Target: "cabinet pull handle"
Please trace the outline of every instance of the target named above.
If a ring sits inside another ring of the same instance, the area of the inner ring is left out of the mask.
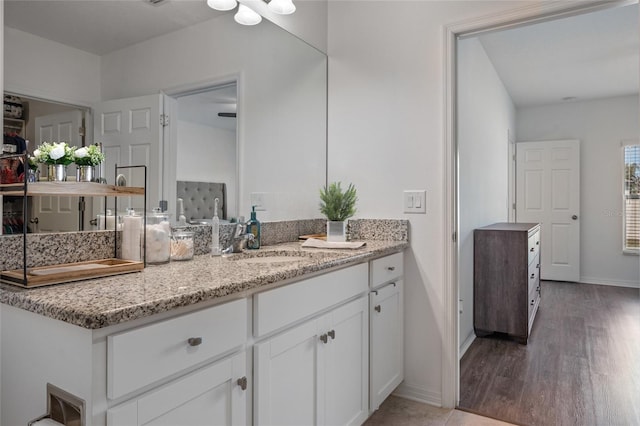
[[[535,274],[533,272],[530,277],[531,279],[535,278]]]
[[[394,271],[395,269],[395,267],[394,266],[390,266],[386,268],[388,271]]]
[[[535,303],[535,299],[532,299],[531,303],[532,307]]]
[[[534,252],[535,250],[535,249],[533,246],[530,250],[530,252]]]
[[[536,241],[536,245],[539,245],[541,243],[538,241]]]
[[[319,337],[319,338],[322,342],[326,344],[328,341],[328,335],[326,334],[324,334]]]
[[[374,308],[374,310],[378,312],[379,314],[381,311],[381,305],[376,305]]]
[[[331,339],[335,339],[335,330],[331,330],[327,333],[330,338],[331,336]]]
[[[241,378],[240,377],[237,381],[237,384],[240,386],[243,391],[247,389],[247,377],[245,376]]]
[[[193,347],[198,346],[202,343],[202,338],[200,337],[192,337],[187,340],[188,344]]]

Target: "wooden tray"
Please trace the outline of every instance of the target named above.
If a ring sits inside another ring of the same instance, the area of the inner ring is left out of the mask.
[[[24,271],[21,269],[3,271],[0,277],[1,281],[11,284],[23,287],[34,287],[75,281],[141,271],[145,268],[143,262],[112,258],[106,259],[64,264],[30,268],[27,269],[27,282],[24,284]]]
[[[320,234],[315,234],[303,235],[299,236],[299,240],[306,240],[310,238],[312,238],[322,240],[326,240],[326,233],[318,233]]]

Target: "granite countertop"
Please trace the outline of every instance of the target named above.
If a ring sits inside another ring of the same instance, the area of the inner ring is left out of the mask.
[[[236,294],[246,296],[268,285],[294,278],[302,278],[307,274],[366,261],[373,258],[401,251],[409,246],[407,241],[368,241],[364,247],[353,250],[302,248],[300,242],[286,243],[263,247],[259,250],[229,257],[196,256],[190,261],[175,261],[165,265],[149,266],[142,272],[29,289],[4,284],[0,284],[0,302],[88,329],[98,329],[168,311],[177,308]],[[240,260],[247,257],[258,257],[276,255],[273,261],[257,262]],[[282,256],[295,257],[295,261],[283,261]]]

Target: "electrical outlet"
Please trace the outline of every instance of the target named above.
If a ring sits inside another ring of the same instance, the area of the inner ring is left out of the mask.
[[[404,213],[426,213],[426,190],[404,190]]]
[[[251,206],[255,206],[255,210],[258,211],[266,211],[267,209],[266,203],[265,201],[266,197],[266,193],[259,192],[255,192],[250,194],[250,200]]]

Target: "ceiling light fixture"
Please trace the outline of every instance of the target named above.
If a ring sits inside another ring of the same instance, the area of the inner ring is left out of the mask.
[[[234,16],[234,20],[238,23],[244,25],[255,25],[261,22],[262,16],[250,8],[243,4],[239,4],[237,13]]]
[[[255,25],[261,22],[262,18],[261,15],[246,5],[242,4],[238,4],[237,0],[207,0],[207,5],[213,9],[221,11],[228,11],[233,9],[238,5],[238,10],[234,16],[234,20],[238,23],[244,25]],[[268,6],[269,10],[277,14],[286,15],[294,13],[296,10],[296,6],[294,5],[292,0],[262,0],[269,5]]]
[[[296,6],[294,5],[292,0],[271,0],[268,4],[268,8],[273,12],[279,14],[284,15],[293,14],[296,10]]]
[[[210,8],[221,11],[226,11],[234,9],[237,5],[237,1],[235,0],[207,0],[207,4]]]

